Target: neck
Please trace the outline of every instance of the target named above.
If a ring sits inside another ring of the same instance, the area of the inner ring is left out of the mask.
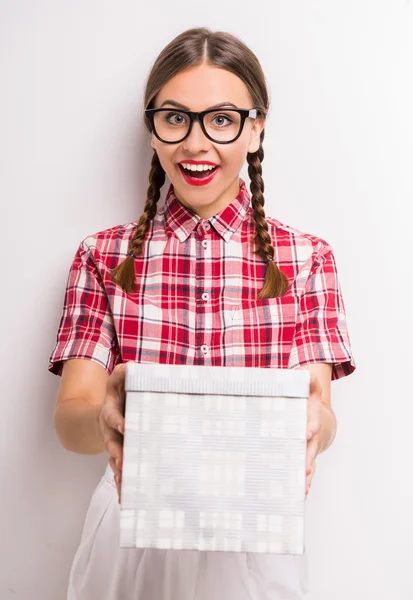
[[[240,187],[239,177],[237,177],[230,185],[217,199],[209,203],[202,202],[202,200],[190,202],[182,198],[178,191],[174,190],[176,198],[187,208],[191,210],[200,217],[204,219],[207,219],[219,213],[235,199],[239,193]]]

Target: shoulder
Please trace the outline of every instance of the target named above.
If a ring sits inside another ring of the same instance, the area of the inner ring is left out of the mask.
[[[129,223],[121,224],[90,234],[81,241],[81,246],[86,250],[92,250],[94,249],[100,252],[104,251],[116,245],[119,246],[124,240],[129,241],[132,234],[133,230],[137,223],[137,220]]]
[[[102,230],[90,234],[80,242],[76,253],[86,260],[91,259],[98,267],[106,266],[113,269],[113,262],[121,256],[123,257],[127,254],[130,240],[133,234],[133,231],[137,224],[137,221],[121,224]]]
[[[270,235],[274,244],[278,246],[288,248],[296,257],[299,262],[312,258],[312,262],[322,262],[324,257],[333,252],[333,248],[329,242],[319,236],[299,229],[290,225],[286,224],[271,216],[266,216],[266,220],[268,224]]]

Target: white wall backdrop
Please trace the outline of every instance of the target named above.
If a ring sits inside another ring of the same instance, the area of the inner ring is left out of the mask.
[[[317,469],[307,504],[307,543],[314,600],[408,600],[412,598],[413,527],[411,341],[413,332],[411,243],[413,139],[413,3],[409,0],[284,1],[264,0],[258,3],[213,0],[204,5],[179,5],[160,0],[151,5],[135,0],[36,0],[0,0],[0,63],[1,343],[0,600],[64,600],[71,561],[78,544],[89,499],[106,465],[106,456],[81,456],[60,447],[53,428],[52,416],[59,379],[46,371],[60,318],[68,270],[79,242],[90,233],[137,218],[143,206],[151,148],[141,126],[142,96],[145,77],[156,55],[173,37],[188,27],[204,25],[238,34],[259,57],[267,77],[273,106],[266,127],[264,172],[267,215],[328,240],[335,250],[357,370],[352,376],[332,383],[333,405],[340,424],[335,444],[317,459]]]

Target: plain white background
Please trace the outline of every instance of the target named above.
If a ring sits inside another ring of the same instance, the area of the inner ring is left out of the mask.
[[[263,169],[267,214],[293,226],[326,239],[335,250],[357,370],[352,376],[332,383],[332,396],[340,428],[334,445],[317,459],[317,469],[307,504],[307,534],[313,600],[410,600],[413,596],[412,578],[413,530],[411,341],[412,337],[412,263],[411,246],[413,138],[413,4],[410,0],[280,1],[179,4],[159,0],[152,5],[138,1],[76,0],[0,1],[1,72],[0,79],[1,258],[1,417],[0,596],[2,600],[64,600],[70,565],[78,543],[90,497],[106,465],[106,456],[81,456],[60,447],[53,428],[52,415],[59,379],[47,372],[48,358],[54,345],[69,267],[79,242],[90,233],[138,218],[144,202],[151,149],[141,124],[143,85],[153,59],[173,37],[188,27],[204,25],[238,34],[259,57],[268,81],[273,106],[267,123]]]

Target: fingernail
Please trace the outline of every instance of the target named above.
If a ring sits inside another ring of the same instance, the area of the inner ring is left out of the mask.
[[[123,434],[123,430],[122,425],[119,425],[118,427],[118,431],[122,434]]]
[[[307,438],[309,440],[311,439],[313,434],[311,430],[310,432],[309,430]]]

